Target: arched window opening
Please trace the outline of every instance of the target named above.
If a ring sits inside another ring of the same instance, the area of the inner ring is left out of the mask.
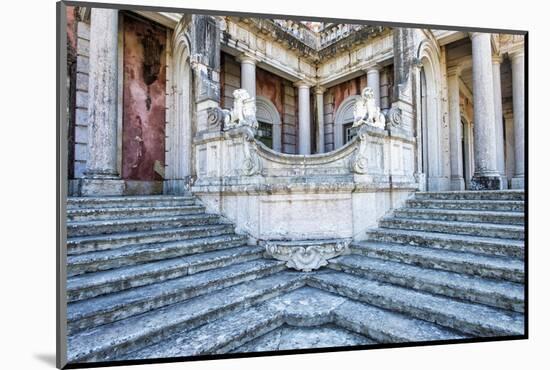
[[[281,151],[282,144],[281,139],[281,121],[279,113],[273,103],[268,99],[261,96],[256,96],[256,115],[259,126],[256,137],[258,140],[268,147],[276,151]]]

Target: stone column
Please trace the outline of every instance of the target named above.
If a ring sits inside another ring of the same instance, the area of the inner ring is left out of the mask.
[[[500,67],[502,60],[502,56],[493,56],[492,61],[493,78],[495,119],[495,145],[497,169],[502,179],[501,184],[501,188],[507,188],[507,184],[505,170],[504,138],[502,103],[501,82],[501,76]]]
[[[367,67],[366,71],[367,79],[367,86],[373,89],[376,105],[376,106],[380,107],[380,72],[381,68],[378,64],[374,64],[374,65]]]
[[[253,58],[245,54],[243,54],[236,59],[241,63],[241,87],[247,91],[251,97],[256,97],[256,60]]]
[[[515,152],[515,171],[511,184],[514,189],[524,189],[524,155],[525,151],[524,146],[524,64],[524,52],[522,50],[510,54],[512,69],[513,101],[514,130]]]
[[[391,103],[389,99],[388,78],[388,73],[386,72],[387,73],[382,73],[380,76],[380,108],[385,111],[389,109]]]
[[[324,102],[323,95],[326,89],[318,85],[315,89],[316,102],[317,110],[317,153],[324,153],[325,149],[324,138]]]
[[[310,141],[311,143],[310,132],[310,85],[304,82],[300,81],[295,84],[298,89],[298,112],[299,118],[298,122],[299,130],[299,154],[311,154],[311,148]]]
[[[514,121],[514,117],[511,109],[504,113],[505,130],[506,144],[505,142],[506,160],[506,171],[507,181],[509,185],[514,176],[515,172],[515,156]]]
[[[472,45],[474,109],[474,156],[475,166],[474,175],[472,181],[472,189],[489,190],[501,188],[501,179],[497,170],[497,166],[495,146],[495,116],[493,86],[491,36],[489,33],[471,33]]]
[[[114,195],[123,194],[124,184],[119,178],[117,167],[117,112],[118,70],[118,11],[111,9],[92,8],[91,13],[89,75],[89,99],[88,114],[89,130],[87,167],[82,185],[81,193],[86,196],[99,195]]]
[[[462,129],[460,109],[460,98],[459,83],[460,67],[455,66],[448,69],[447,73],[448,89],[449,118],[450,132],[450,156],[451,178],[451,190],[464,190],[465,186],[463,172],[462,133]]]

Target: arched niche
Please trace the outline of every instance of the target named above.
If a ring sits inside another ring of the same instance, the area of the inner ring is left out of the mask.
[[[182,194],[188,189],[190,177],[192,176],[192,137],[193,133],[192,118],[192,73],[190,63],[190,46],[188,37],[181,22],[176,28],[172,40],[172,57],[170,69],[169,102],[169,119],[166,126],[166,156],[165,183],[164,192],[171,194]]]
[[[272,145],[271,149],[280,152],[282,151],[282,125],[280,116],[278,111],[276,107],[270,100],[266,98],[261,96],[256,96],[256,115],[258,122],[271,125],[272,141]]]
[[[336,149],[342,147],[344,144],[344,125],[348,124],[353,122],[354,118],[354,109],[356,101],[360,99],[360,95],[351,95],[344,99],[339,106],[335,114],[334,123],[334,148]]]
[[[443,128],[441,98],[441,82],[442,76],[439,62],[440,58],[439,51],[432,40],[427,39],[419,45],[418,58],[421,62],[420,81],[420,90],[421,102],[420,106],[421,126],[421,141],[423,157],[423,171],[426,175],[427,189],[432,191],[447,190],[450,185],[450,179],[445,176],[444,161]]]

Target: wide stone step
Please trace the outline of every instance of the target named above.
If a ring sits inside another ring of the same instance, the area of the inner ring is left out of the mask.
[[[405,244],[415,246],[421,246],[434,248],[485,254],[495,256],[513,257],[522,259],[524,256],[524,242],[519,240],[492,238],[448,234],[439,232],[428,232],[396,229],[378,228],[367,232],[367,241]]]
[[[521,284],[482,278],[447,271],[428,269],[401,263],[356,255],[349,255],[332,259],[328,267],[382,282],[393,284],[416,290],[440,295],[518,312],[524,312],[524,290]]]
[[[151,310],[182,301],[243,282],[264,277],[286,269],[280,261],[264,260],[255,260],[232,265],[222,268],[203,272],[119,292],[72,303],[68,305],[67,316],[69,333],[109,323],[143,313]]]
[[[261,258],[264,249],[257,246],[244,246],[217,251],[197,254],[178,258],[153,262],[93,273],[89,273],[68,278],[67,285],[67,298],[69,302],[92,298],[98,296],[172,279],[204,271],[228,266],[232,264],[245,262],[251,260]]]
[[[83,208],[109,208],[132,207],[170,206],[178,206],[193,205],[196,201],[195,197],[190,195],[184,196],[156,195],[152,195],[148,196],[124,196],[102,197],[69,197],[67,200],[67,210]]]
[[[460,332],[481,337],[500,336],[520,336],[524,334],[524,321],[523,314],[499,309],[483,305],[465,302],[437,295],[421,292],[352,275],[341,272],[330,272],[326,273],[319,273],[311,276],[308,284],[346,297],[382,308],[394,311],[450,328]]]
[[[394,216],[401,218],[418,219],[446,221],[488,223],[499,224],[505,224],[524,225],[524,216],[523,212],[485,211],[461,210],[431,209],[405,208],[394,210]]]
[[[258,336],[266,334],[282,325],[282,317],[264,309],[260,306],[251,308],[225,316],[213,322],[191,330],[185,330],[161,342],[137,351],[126,354],[115,359],[118,361],[125,360],[176,357],[184,357],[214,354],[227,353],[228,349],[244,342],[252,340]]]
[[[297,327],[289,325],[284,325],[231,351],[233,353],[240,353],[305,349],[362,346],[376,344],[376,342],[362,335],[329,323],[328,325],[309,327]]]
[[[365,333],[375,336],[381,342],[419,341],[463,338],[463,336],[427,322],[411,318],[357,302],[310,287],[303,287],[271,299],[259,305],[227,316],[195,329],[181,332],[157,344],[123,356],[118,360],[171,357],[183,357],[232,352],[247,352],[253,349],[258,350],[305,349],[338,345],[342,346],[372,344],[376,341],[366,337]],[[287,341],[280,335],[275,338],[272,332],[279,328],[291,335],[293,340]],[[266,335],[271,337],[268,342],[261,337]],[[336,327],[332,323],[342,326],[351,331]],[[314,339],[311,334],[318,334]]]
[[[458,252],[447,250],[399,244],[368,242],[359,242],[351,245],[352,253],[393,261],[401,262],[422,267],[433,269],[439,269],[459,273],[472,275],[494,279],[500,279],[520,283],[524,283],[524,261],[517,258],[490,256],[476,253]]]
[[[72,255],[67,256],[67,275],[72,276],[87,273],[107,270],[127,266],[179,257],[187,255],[225,249],[246,244],[247,237],[234,234],[225,235],[179,241],[160,243],[132,245],[115,249]]]
[[[218,215],[200,213],[202,214],[195,214],[179,216],[138,218],[126,219],[116,219],[93,221],[85,221],[71,222],[67,224],[67,237],[86,236],[119,233],[174,228],[198,225],[204,225],[220,223],[220,219]]]
[[[415,192],[415,198],[419,200],[423,199],[442,200],[507,200],[524,201],[524,190],[504,190],[498,191],[455,191],[433,192]]]
[[[524,201],[508,201],[480,200],[451,200],[411,199],[406,202],[407,207],[414,208],[446,209],[465,210],[496,211],[524,212]]]
[[[229,234],[234,232],[234,226],[227,224],[216,224],[212,225],[202,225],[171,229],[165,229],[146,231],[124,233],[78,237],[72,237],[67,240],[67,251],[68,255],[78,254],[113,249],[120,248],[135,244],[159,243],[173,241],[181,241],[190,239],[224,235]]]
[[[380,228],[388,228],[443,233],[467,235],[485,237],[508,239],[523,240],[524,236],[524,226],[481,223],[454,222],[448,221],[421,220],[392,217],[383,219],[379,223]]]
[[[129,352],[161,341],[183,330],[189,330],[230,314],[247,308],[267,299],[272,298],[284,292],[296,289],[304,284],[303,274],[296,272],[282,272],[278,274],[252,280],[220,290],[159,309],[74,334],[68,337],[68,359],[69,363],[91,361],[109,361]]]
[[[135,207],[124,207],[116,208],[112,207],[102,208],[93,208],[89,209],[81,208],[67,210],[67,219],[69,222],[76,221],[82,221],[105,220],[119,218],[157,217],[174,216],[178,216],[190,214],[204,213],[206,207],[198,205],[190,205],[186,206],[171,206]]]

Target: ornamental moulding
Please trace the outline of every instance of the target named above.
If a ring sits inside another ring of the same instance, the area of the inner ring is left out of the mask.
[[[351,241],[347,240],[341,240],[339,241],[281,241],[283,242],[271,241],[265,243],[265,251],[267,256],[286,262],[286,266],[293,269],[306,272],[318,269],[328,264],[330,259],[343,255],[349,254],[349,245]]]

